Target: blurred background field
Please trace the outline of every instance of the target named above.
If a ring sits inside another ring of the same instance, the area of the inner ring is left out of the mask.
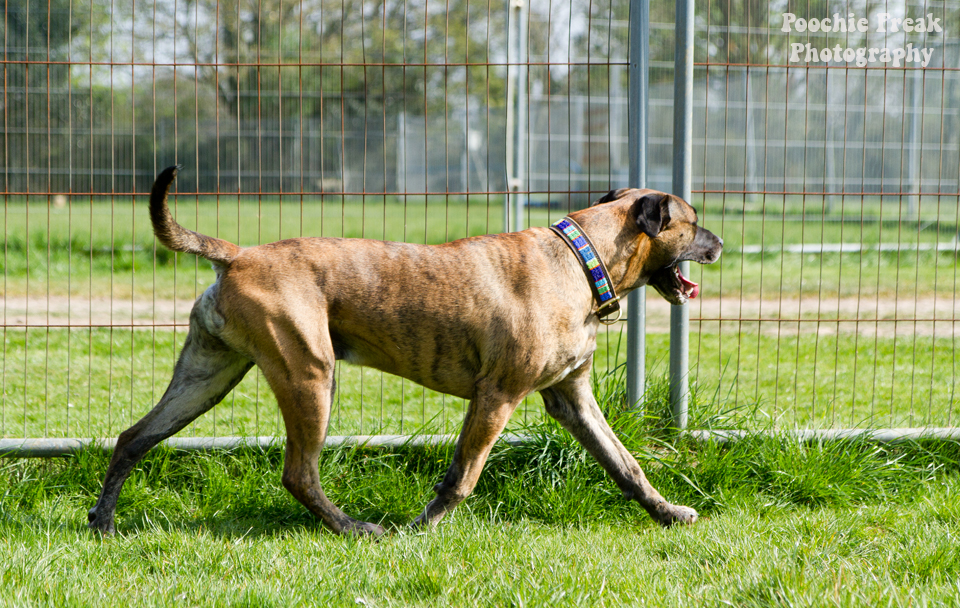
[[[644,145],[647,186],[672,189],[676,2],[650,2],[647,142],[630,141],[630,1],[600,0],[585,3],[532,0],[519,6],[452,0],[442,6],[418,0],[369,4],[352,0],[141,1],[120,5],[99,0],[28,0],[10,4],[0,31],[4,44],[0,141],[2,153],[2,352],[0,356],[0,436],[115,434],[158,399],[183,338],[191,303],[215,277],[205,262],[166,251],[152,238],[145,199],[157,171],[170,164],[183,164],[171,201],[181,224],[246,246],[299,236],[362,237],[428,243],[547,224],[630,182],[630,156]],[[783,10],[808,20],[834,14],[830,3],[708,2],[694,4],[692,201],[703,225],[724,237],[726,250],[718,263],[690,271],[703,295],[690,304],[693,424],[753,428],[953,426],[958,336],[958,224],[960,209],[960,32],[782,32]],[[452,430],[464,405],[372,371],[343,368],[334,432],[411,432],[422,425]],[[276,408],[263,381],[252,372],[235,394],[189,432],[218,434],[278,432]],[[925,48],[931,59],[924,68],[789,61],[789,48],[798,42],[817,47]],[[663,379],[669,306],[649,293],[647,373],[654,387]],[[595,367],[599,383],[623,373],[623,324],[602,336]],[[945,24],[960,22],[960,1],[905,3],[904,14],[931,14]],[[889,8],[880,2],[853,2],[848,9],[870,20]],[[505,222],[506,202],[525,205],[520,218]],[[535,395],[517,421],[540,416]]]
[[[956,239],[955,207],[935,218],[909,223],[898,218],[899,208],[876,196],[849,211],[799,199],[747,203],[709,195],[697,203],[701,224],[724,236],[726,250],[717,265],[692,267],[691,278],[702,285],[701,297],[692,302],[691,375],[695,391],[693,420],[714,426],[805,427],[952,424],[956,382],[955,292],[957,277],[956,249],[936,246]],[[64,209],[41,197],[8,201],[2,216],[6,237],[3,249],[4,338],[0,430],[3,436],[100,436],[116,434],[148,410],[164,390],[183,339],[192,302],[216,277],[205,261],[168,251],[153,239],[145,196],[108,201],[75,199]],[[488,196],[454,197],[202,197],[183,195],[170,198],[178,219],[187,227],[248,246],[298,236],[330,236],[435,243],[502,230],[503,208]],[[341,365],[332,434],[406,433],[425,426],[455,432],[465,403],[378,372]],[[275,400],[255,369],[223,403],[188,430],[195,435],[282,434]],[[648,373],[652,380],[666,376],[669,307],[652,289],[648,295]],[[612,374],[622,378],[626,346],[622,325],[601,333],[594,367],[600,381]],[[528,209],[528,224],[545,226],[567,212],[556,205]],[[531,396],[513,419],[519,425],[541,416],[539,396]],[[847,250],[817,251],[816,244],[847,243]],[[901,245],[892,251],[878,246],[891,240]]]

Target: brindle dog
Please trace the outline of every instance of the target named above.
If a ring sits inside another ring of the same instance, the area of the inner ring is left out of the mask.
[[[169,386],[157,406],[119,436],[98,502],[89,512],[89,527],[112,534],[117,497],[126,478],[145,453],[218,403],[257,364],[275,393],[287,430],[283,485],[334,532],[383,534],[382,526],[350,518],[327,498],[319,483],[318,456],[325,440],[335,388],[334,365],[337,359],[378,369],[470,401],[450,467],[414,526],[434,525],[472,492],[489,452],[517,405],[530,393],[540,390],[547,410],[602,464],[626,497],[638,501],[662,526],[696,521],[696,510],[667,502],[648,481],[637,462],[611,431],[591,391],[590,374],[599,321],[593,296],[578,258],[558,235],[547,228],[469,238],[435,246],[342,238],[298,238],[247,248],[187,230],[173,220],[165,199],[179,168],[171,166],[158,176],[149,203],[156,238],[170,249],[199,255],[212,262],[218,278],[197,300],[191,313],[189,332]],[[678,197],[649,190],[623,189],[610,192],[590,207],[570,214],[591,239],[621,295],[648,283],[674,305],[696,296],[699,288],[680,274],[677,264],[685,259],[705,264],[718,260],[722,239],[697,225],[696,210]]]

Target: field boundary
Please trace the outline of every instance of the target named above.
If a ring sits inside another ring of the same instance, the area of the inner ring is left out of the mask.
[[[804,443],[812,443],[838,441],[868,441],[880,443],[893,443],[928,440],[960,441],[960,428],[952,427],[905,427],[900,428],[862,429],[857,428],[837,429],[802,429],[759,431],[750,431],[737,429],[725,430],[696,430],[684,431],[684,435],[703,441],[711,441],[719,443],[730,443],[758,436],[772,436],[792,439]]]
[[[916,427],[911,428],[861,429],[804,429],[752,431],[738,429],[718,430],[696,430],[682,431],[679,435],[704,442],[731,443],[755,437],[779,437],[805,443],[844,441],[867,441],[881,443],[895,443],[927,440],[960,441],[960,427]],[[112,452],[116,446],[117,438],[44,438],[40,439],[10,438],[0,440],[0,457],[26,458],[67,456],[89,448]],[[345,447],[372,448],[380,449],[387,448],[453,446],[457,438],[456,434],[425,434],[421,435],[341,435],[327,437],[323,449]],[[166,447],[183,451],[233,450],[243,448],[267,449],[286,445],[283,436],[226,436],[222,437],[172,437],[161,443]],[[504,432],[497,441],[514,446],[529,442],[530,435]]]
[[[743,254],[776,253],[815,254],[842,253],[854,253],[876,251],[887,252],[910,251],[922,251],[955,252],[960,251],[960,241],[954,239],[953,241],[934,243],[880,243],[872,244],[850,243],[807,243],[787,245],[774,245],[770,246],[758,245],[748,245],[740,247],[737,251]]]
[[[116,446],[117,438],[9,438],[0,440],[0,456],[25,458],[67,456],[89,448],[99,449],[105,452],[112,452]],[[348,435],[327,437],[323,448],[335,448],[349,446],[368,448],[391,448],[453,445],[458,437],[453,434],[423,434],[419,435]],[[225,436],[221,437],[172,437],[162,442],[164,446],[177,450],[192,451],[229,450],[243,448],[256,448],[265,449],[285,446],[285,436]],[[527,440],[527,436],[505,433],[498,440],[514,446]]]

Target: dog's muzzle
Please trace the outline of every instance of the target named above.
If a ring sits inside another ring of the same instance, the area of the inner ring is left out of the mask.
[[[711,264],[718,260],[722,251],[723,242],[721,238],[706,229],[698,228],[697,233],[691,246],[677,259],[671,264],[653,273],[648,282],[666,300],[674,305],[681,305],[698,296],[700,291],[699,285],[685,277],[681,271],[679,264],[683,261],[694,261],[701,264]]]

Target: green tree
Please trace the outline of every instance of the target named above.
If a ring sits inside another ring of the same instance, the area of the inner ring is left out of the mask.
[[[75,41],[79,47],[84,41],[77,40],[89,23],[87,15],[76,14],[70,0],[21,0],[7,5],[5,17],[0,23],[0,35],[3,41],[3,57],[4,99],[0,111],[7,155],[5,162],[13,181],[9,189],[34,191],[47,187],[47,177],[30,170],[60,165],[69,152],[65,137],[31,138],[31,134],[47,132],[69,124],[70,106],[65,91],[69,82],[70,68],[65,62],[70,59],[71,46]],[[32,171],[34,178],[28,178]]]
[[[164,13],[167,21],[176,24],[177,35],[200,66],[200,77],[205,85],[215,88],[221,105],[232,115],[246,118],[261,116],[319,116],[326,105],[351,115],[403,109],[414,114],[441,108],[451,91],[463,91],[468,81],[471,89],[497,100],[503,97],[505,70],[469,68],[465,63],[484,64],[490,61],[491,51],[505,47],[506,11],[488,12],[488,4],[455,0],[439,12],[423,0],[379,0],[370,4],[355,0],[241,0],[228,4],[210,0],[191,0],[177,5],[178,14],[170,3],[157,4],[158,12]]]

